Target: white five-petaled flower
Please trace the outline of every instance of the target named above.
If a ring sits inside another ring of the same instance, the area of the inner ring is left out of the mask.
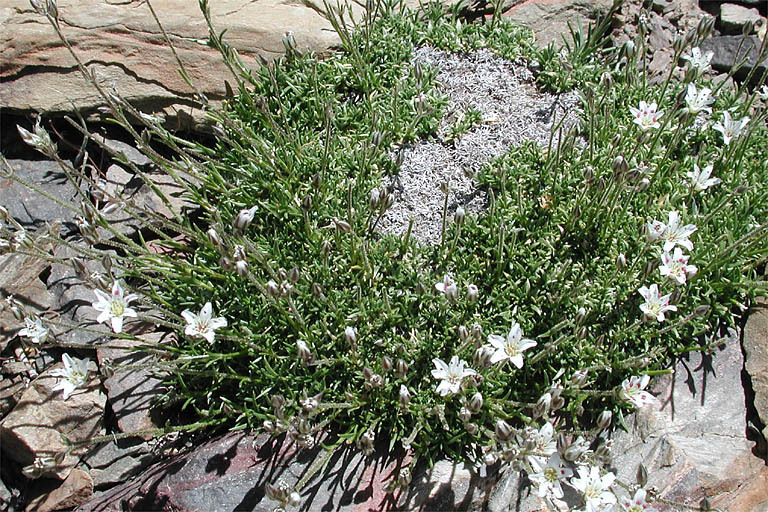
[[[647,503],[646,498],[647,494],[645,488],[639,488],[635,493],[633,498],[623,497],[621,498],[620,503],[622,512],[656,512],[656,508]]]
[[[684,55],[682,58],[690,63],[691,68],[696,70],[697,74],[701,74],[709,70],[711,61],[713,57],[714,53],[711,51],[702,54],[700,47],[693,47],[690,55]]]
[[[663,233],[666,226],[662,222],[655,220],[646,223],[646,238],[649,242],[653,242],[659,239]]]
[[[436,390],[442,397],[451,394],[456,394],[460,392],[462,383],[464,378],[469,376],[476,375],[475,371],[468,367],[464,367],[468,364],[464,360],[460,360],[458,356],[453,356],[449,364],[437,358],[433,359],[436,368],[431,371],[434,378],[441,380]]]
[[[110,321],[113,330],[116,334],[122,332],[124,317],[137,317],[136,311],[128,307],[129,303],[139,297],[135,294],[130,294],[126,296],[121,284],[117,281],[112,284],[111,295],[95,288],[94,292],[98,299],[97,302],[92,303],[92,307],[101,313],[96,319],[100,323]]]
[[[493,334],[488,336],[488,342],[492,345],[495,350],[490,360],[491,365],[508,359],[518,368],[522,368],[523,364],[523,352],[526,350],[536,346],[538,344],[534,340],[522,338],[522,332],[519,324],[514,322],[505,340],[502,336]]]
[[[586,467],[582,466],[577,468],[578,478],[572,478],[570,482],[573,487],[580,491],[585,502],[585,512],[595,512],[602,509],[605,504],[616,504],[616,496],[609,490],[615,479],[615,475],[610,472],[601,477],[599,467],[595,466]]]
[[[40,318],[36,318],[34,319],[27,317],[24,319],[25,327],[19,331],[18,335],[29,337],[33,343],[43,343],[47,337],[49,330],[43,326]]]
[[[660,272],[662,276],[667,276],[675,280],[680,284],[685,284],[686,279],[695,275],[698,269],[695,265],[688,265],[689,256],[684,254],[680,248],[676,247],[672,255],[666,251],[661,254],[662,265],[660,267]]]
[[[654,403],[657,399],[652,395],[644,390],[650,381],[650,377],[647,375],[641,376],[643,377],[634,376],[624,380],[621,385],[621,389],[619,393],[620,398],[633,404],[635,407],[640,408],[645,405]]]
[[[657,104],[653,102],[649,104],[644,101],[640,101],[639,108],[630,107],[630,110],[634,118],[633,122],[639,126],[642,131],[646,131],[650,129],[658,128],[662,125],[657,121],[663,116],[663,111],[657,111]]]
[[[88,370],[89,358],[83,359],[71,358],[66,352],[62,357],[64,368],[51,371],[51,376],[63,377],[64,379],[56,384],[52,389],[54,391],[63,390],[63,397],[66,401],[74,390],[79,387],[85,386],[88,382]]]
[[[678,211],[670,211],[668,221],[661,235],[661,239],[664,241],[663,250],[668,251],[672,250],[676,245],[680,245],[689,251],[693,251],[693,243],[687,238],[698,229],[694,224],[681,225]]]
[[[213,343],[216,329],[227,326],[227,320],[223,317],[212,318],[212,306],[210,302],[206,302],[199,314],[195,314],[188,310],[183,311],[181,314],[188,324],[185,330],[185,335],[193,337],[201,337],[206,339],[209,343]]]
[[[434,287],[445,296],[448,300],[452,302],[456,300],[458,296],[458,289],[456,284],[453,278],[450,274],[446,274],[441,282],[437,282]]]
[[[649,287],[644,286],[639,289],[639,293],[642,295],[646,302],[640,305],[640,308],[647,318],[654,318],[659,322],[665,321],[665,311],[677,311],[677,307],[669,304],[671,294],[660,296],[657,284],[653,284]]]
[[[694,170],[686,173],[690,179],[690,183],[695,191],[703,191],[712,186],[719,184],[722,181],[716,177],[710,178],[713,169],[713,165],[709,165],[701,169],[694,162]]]
[[[558,453],[554,453],[549,459],[537,458],[531,461],[533,472],[529,473],[528,477],[530,481],[538,486],[538,497],[553,497],[558,499],[562,498],[564,494],[560,483],[573,475],[572,470],[564,465],[562,459]]]
[[[723,141],[727,146],[735,138],[739,136],[740,133],[749,122],[750,118],[746,116],[738,120],[733,119],[729,111],[724,111],[724,118],[722,122],[718,121],[713,127],[713,129],[719,131],[722,135]]]
[[[715,100],[711,95],[711,89],[703,86],[699,91],[693,83],[689,83],[685,99],[687,110],[690,114],[696,115],[702,112],[706,112],[711,114],[712,110],[709,105],[713,104]]]
[[[538,431],[534,431],[529,435],[528,439],[533,442],[533,450],[535,454],[528,457],[530,463],[534,460],[553,455],[557,450],[557,446],[552,423],[546,422]]]

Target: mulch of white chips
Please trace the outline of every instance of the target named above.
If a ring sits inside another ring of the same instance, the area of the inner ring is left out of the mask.
[[[548,146],[551,129],[567,114],[566,126],[577,118],[578,98],[575,92],[559,95],[544,93],[535,87],[533,74],[523,62],[509,61],[483,49],[471,54],[454,54],[428,47],[416,50],[415,60],[438,69],[437,81],[440,92],[448,96],[448,106],[438,132],[438,140],[425,140],[403,149],[404,158],[400,173],[387,183],[394,192],[395,202],[382,218],[379,227],[382,232],[400,235],[406,233],[410,218],[414,218],[412,237],[425,244],[440,243],[444,195],[439,186],[445,182],[449,185],[448,221],[460,204],[470,214],[482,212],[486,202],[485,193],[478,189],[473,177],[487,161],[502,155],[511,147],[530,139],[544,147]],[[482,122],[454,141],[449,141],[448,130],[470,106],[482,113]]]

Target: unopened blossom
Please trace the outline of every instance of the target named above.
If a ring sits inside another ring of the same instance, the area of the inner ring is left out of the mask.
[[[698,90],[694,83],[689,83],[685,99],[687,110],[691,115],[696,115],[703,112],[706,112],[711,114],[712,110],[709,105],[713,104],[715,100],[711,95],[711,89],[704,87]]]
[[[630,111],[634,117],[633,122],[639,126],[642,131],[658,128],[661,126],[659,120],[663,114],[663,111],[657,111],[657,104],[653,102],[649,104],[644,101],[640,101],[639,108],[630,107]]]
[[[701,169],[694,162],[694,170],[686,173],[690,180],[690,184],[694,189],[696,191],[703,191],[712,186],[719,184],[722,181],[716,177],[710,177],[713,170],[713,165],[709,165]]]
[[[685,284],[687,278],[695,275],[698,269],[695,265],[688,265],[689,255],[684,255],[681,249],[677,247],[672,255],[666,251],[661,255],[662,264],[659,269],[662,276],[667,276],[675,280],[680,284]]]
[[[561,482],[573,476],[573,471],[565,465],[562,459],[558,453],[555,453],[547,459],[539,458],[530,462],[533,471],[528,474],[529,481],[538,486],[538,497],[552,497],[560,499],[564,496],[563,492]]]
[[[648,374],[641,377],[637,376],[633,376],[623,381],[619,393],[620,398],[633,404],[635,407],[640,408],[644,406],[655,402],[656,398],[645,390],[650,380]]]
[[[458,356],[453,356],[449,364],[437,358],[433,359],[436,368],[431,371],[433,377],[441,381],[437,387],[436,392],[443,396],[451,394],[456,394],[460,392],[463,379],[470,376],[476,375],[476,371],[466,366],[467,364],[464,360],[460,360]]]
[[[692,69],[696,70],[697,74],[702,74],[710,69],[710,63],[714,54],[711,50],[702,54],[700,47],[693,47],[690,55],[683,55],[682,58],[687,61]]]
[[[522,368],[523,364],[523,352],[537,345],[537,341],[522,338],[522,332],[519,324],[514,322],[505,340],[502,336],[493,334],[488,336],[488,341],[495,350],[490,360],[491,365],[508,359],[518,368]]]
[[[635,493],[633,498],[631,500],[627,497],[622,497],[619,502],[621,512],[656,512],[656,508],[652,506],[646,501],[647,493],[644,488],[639,488]]]
[[[34,319],[27,317],[23,319],[26,326],[17,333],[21,336],[29,337],[33,343],[43,343],[47,337],[49,330],[43,326],[41,319],[39,318]]]
[[[434,287],[445,296],[448,300],[452,302],[456,300],[458,296],[458,289],[456,284],[453,278],[450,274],[446,274],[441,282],[437,282]]]
[[[100,323],[110,321],[113,330],[116,334],[122,332],[124,317],[137,317],[136,311],[128,306],[130,302],[139,297],[135,294],[126,295],[122,286],[118,281],[114,281],[111,290],[111,295],[95,288],[94,292],[98,299],[97,302],[92,303],[92,307],[101,313],[96,319]]]
[[[676,245],[680,245],[689,251],[693,251],[693,243],[688,239],[690,235],[697,231],[697,227],[693,224],[681,225],[678,211],[669,211],[668,224],[666,224],[660,238],[664,241],[663,250],[668,251],[672,250]]]
[[[639,306],[647,318],[654,318],[659,322],[665,321],[665,311],[677,311],[677,307],[669,304],[671,294],[660,296],[657,284],[653,284],[649,287],[644,286],[639,289],[639,293],[642,295],[646,302]]]
[[[51,376],[62,377],[64,380],[58,382],[52,389],[52,391],[62,390],[64,400],[68,399],[75,389],[87,385],[88,381],[88,370],[89,358],[82,359],[73,358],[65,353],[62,357],[64,368],[58,369],[51,371]]]
[[[227,326],[227,320],[222,317],[212,318],[212,306],[210,302],[206,302],[199,314],[186,310],[181,313],[182,317],[187,321],[187,325],[185,329],[185,335],[192,337],[201,337],[205,339],[210,343],[213,343],[215,335],[215,329]]]
[[[616,496],[610,491],[610,487],[613,483],[615,479],[615,475],[609,472],[602,476],[600,474],[600,469],[596,466],[587,467],[583,466],[577,469],[578,477],[570,480],[571,485],[579,491],[584,499],[586,512],[596,512],[602,509],[604,505],[616,504]]]
[[[724,117],[723,122],[719,121],[713,125],[713,129],[718,131],[722,134],[723,142],[728,146],[732,140],[737,137],[750,121],[750,117],[746,116],[737,120],[733,119],[729,111],[724,111]]]

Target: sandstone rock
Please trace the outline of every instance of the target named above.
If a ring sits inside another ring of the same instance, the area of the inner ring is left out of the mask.
[[[0,438],[4,455],[24,465],[30,465],[37,455],[51,457],[67,449],[60,435],[64,435],[71,441],[83,441],[102,434],[102,422],[106,397],[101,391],[98,376],[92,373],[88,387],[76,390],[67,400],[62,400],[61,391],[52,391],[60,377],[51,376],[51,370],[63,367],[60,363],[46,371],[31,383],[14,409],[0,422]],[[63,480],[87,450],[87,445],[74,448],[64,459],[58,469],[49,474]]]
[[[99,0],[59,0],[58,6],[61,29],[83,61],[108,91],[113,87],[130,103],[145,113],[159,113],[171,124],[191,122],[192,128],[206,122],[194,99],[194,91],[184,81],[177,70],[177,64],[147,6],[138,1],[106,2]],[[46,20],[35,13],[27,0],[5,0],[0,8],[0,52],[4,56],[0,65],[0,104],[9,111],[26,112],[32,111],[58,113],[71,111],[71,100],[76,108],[92,111],[104,103],[93,87],[82,78],[73,59]],[[286,31],[293,31],[298,48],[324,51],[340,42],[329,22],[321,15],[323,2],[288,2],[281,0],[246,2],[238,0],[218,0],[209,4],[217,32],[227,28],[226,40],[238,49],[247,66],[255,67],[257,52],[271,58],[284,53],[282,38]],[[208,30],[197,3],[183,0],[168,0],[152,4],[196,87],[216,104],[225,96],[224,80],[234,82],[217,51],[207,46]],[[363,8],[351,1],[357,20]]]
[[[750,21],[755,25],[755,28],[759,28],[760,24],[765,23],[765,18],[761,17],[757,8],[748,8],[738,5],[729,3],[725,3],[720,6],[720,28],[723,34],[742,34],[743,27]]]
[[[326,454],[321,447],[297,452],[294,444],[287,441],[269,440],[263,436],[255,438],[242,433],[231,433],[205,443],[189,453],[174,457],[151,467],[132,481],[111,489],[78,509],[82,511],[116,511],[126,509],[172,509],[178,511],[217,510],[233,510],[272,511],[278,504],[265,498],[265,484],[283,481],[292,487],[316,463]],[[341,449],[331,456],[326,470],[315,474],[301,491],[303,510],[367,510],[371,509],[426,510],[480,509],[492,480],[482,478],[469,468],[444,461],[436,464],[431,471],[417,471],[409,490],[386,494],[384,487],[408,460],[401,457],[385,455],[387,446],[382,446],[371,457],[364,457],[356,450]]]
[[[711,50],[714,54],[711,63],[713,68],[719,71],[728,72],[732,66],[746,56],[747,60],[734,76],[738,79],[745,79],[751,67],[758,66],[753,79],[759,78],[768,66],[768,58],[758,63],[759,49],[762,41],[756,36],[735,36],[731,35],[711,37],[703,41],[700,46],[703,53]]]
[[[27,229],[43,226],[45,222],[59,221],[63,223],[62,235],[76,230],[74,223],[75,215],[73,211],[38,193],[10,178],[3,178],[0,182],[0,204],[7,208],[10,215]],[[75,204],[79,202],[75,186],[67,180],[66,176],[56,162],[48,160],[7,160],[17,177],[39,188],[44,192],[64,203]]]
[[[16,376],[11,378],[7,377],[0,377],[0,418],[2,417],[15,406],[22,394],[25,388],[25,384],[23,378],[20,376]]]
[[[58,510],[69,509],[86,502],[92,496],[94,486],[90,476],[84,471],[77,469],[73,469],[64,481],[59,484],[52,490],[44,492],[29,502],[26,508],[27,512],[50,512]]]
[[[658,406],[647,406],[628,419],[632,432],[617,431],[613,439],[614,466],[618,472],[618,478],[626,482],[633,481],[638,464],[642,462],[648,470],[649,484],[659,490],[661,498],[695,507],[706,495],[712,507],[722,510],[757,511],[768,505],[768,469],[763,461],[752,453],[753,443],[746,439],[746,399],[741,379],[743,361],[738,335],[730,335],[712,357],[695,352],[677,362],[673,375],[659,378],[654,385],[654,392],[659,400]],[[660,512],[677,509],[655,504]]]
[[[668,20],[654,12],[651,15],[648,23],[649,37],[648,41],[653,50],[670,50],[675,37],[675,27]]]
[[[116,369],[116,373],[104,381],[111,407],[117,419],[118,425],[123,432],[132,432],[157,428],[151,414],[152,403],[164,392],[162,378],[148,368],[140,367],[150,365],[155,357],[145,352],[132,352],[128,350],[139,345],[135,340],[116,339],[109,342],[110,348],[97,348],[97,354],[100,365],[104,365],[108,358]],[[157,332],[137,335],[141,339],[154,343],[165,343],[170,336]],[[121,366],[134,366],[130,370],[120,371]],[[144,434],[140,438],[151,439],[152,435]],[[127,348],[122,350],[114,346]]]
[[[527,0],[518,5],[513,7],[504,15],[510,17],[514,22],[531,28],[536,36],[536,44],[544,48],[551,42],[558,47],[563,46],[563,37],[569,38],[568,22],[575,27],[580,26],[584,29],[590,20],[594,20],[597,14],[607,12],[612,4],[612,0]]]
[[[768,425],[768,305],[765,300],[758,302],[755,309],[749,316],[745,326],[743,342],[745,357],[745,369],[751,378],[754,395],[754,405],[763,425]],[[768,441],[768,426],[763,429],[763,436]]]
[[[53,298],[39,278],[40,274],[49,266],[48,262],[33,257],[20,254],[7,254],[0,257],[0,292],[6,296],[12,295],[30,312],[42,312],[48,309],[53,303]],[[9,308],[0,310],[0,352],[4,351],[8,344],[14,337],[23,324],[17,320]]]

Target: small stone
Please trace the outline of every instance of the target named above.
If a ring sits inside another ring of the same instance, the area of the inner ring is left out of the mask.
[[[59,484],[56,488],[48,492],[44,492],[30,501],[26,509],[27,512],[49,512],[66,509],[70,509],[86,502],[91,498],[94,486],[90,476],[84,471],[77,469],[73,469],[64,481]],[[41,482],[41,485],[35,487],[43,487],[48,482]]]
[[[90,468],[89,473],[93,480],[95,488],[101,488],[115,485],[124,482],[130,477],[152,462],[156,457],[152,454],[146,442],[138,441],[134,437],[117,441],[110,441],[93,448],[81,461]]]
[[[757,79],[768,69],[768,57],[758,63],[759,49],[762,43],[758,36],[743,36],[728,35],[711,37],[703,41],[700,46],[702,53],[713,51],[713,57],[710,65],[717,71],[728,72],[734,64],[746,57],[746,63],[736,71],[735,78],[739,80],[745,79],[751,68],[757,66],[753,78]]]
[[[4,416],[9,411],[15,406],[22,394],[25,388],[25,383],[23,377],[18,375],[11,378],[7,377],[0,378],[0,417]]]
[[[738,5],[729,3],[725,3],[720,6],[720,28],[723,34],[742,34],[743,27],[750,21],[755,25],[755,29],[759,28],[761,24],[765,23],[765,19],[759,13],[758,9],[754,8],[748,8]]]
[[[158,428],[153,418],[151,409],[155,401],[165,390],[162,378],[149,367],[155,360],[155,356],[145,352],[127,350],[137,346],[136,340],[116,339],[110,342],[111,346],[125,347],[126,350],[105,347],[96,349],[100,364],[104,364],[105,359],[110,359],[117,372],[104,381],[110,403],[116,417],[120,430],[124,432],[133,432]],[[136,337],[152,343],[166,343],[172,336],[161,332],[149,332]],[[146,440],[153,438],[151,433],[138,436]],[[133,369],[121,371],[120,367],[131,365]]]
[[[53,370],[64,367],[58,362],[30,384],[13,410],[0,422],[0,441],[5,455],[25,466],[31,464],[36,457],[52,457],[67,449],[61,436],[66,436],[71,442],[85,441],[103,433],[102,422],[106,397],[101,390],[100,381],[95,373],[90,374],[91,378],[88,387],[75,390],[68,400],[64,400],[60,390],[51,390],[61,378],[50,375]],[[88,448],[87,444],[74,448],[67,454],[59,468],[46,474],[64,480]]]
[[[670,21],[652,12],[648,23],[649,37],[649,44],[653,50],[667,50],[671,48],[675,35],[675,29]]]
[[[122,153],[126,158],[126,160],[137,166],[142,167],[148,166],[152,164],[152,160],[147,156],[132,145],[121,141],[107,138],[100,134],[92,133],[91,136],[96,142],[101,144],[114,151],[119,155]]]

